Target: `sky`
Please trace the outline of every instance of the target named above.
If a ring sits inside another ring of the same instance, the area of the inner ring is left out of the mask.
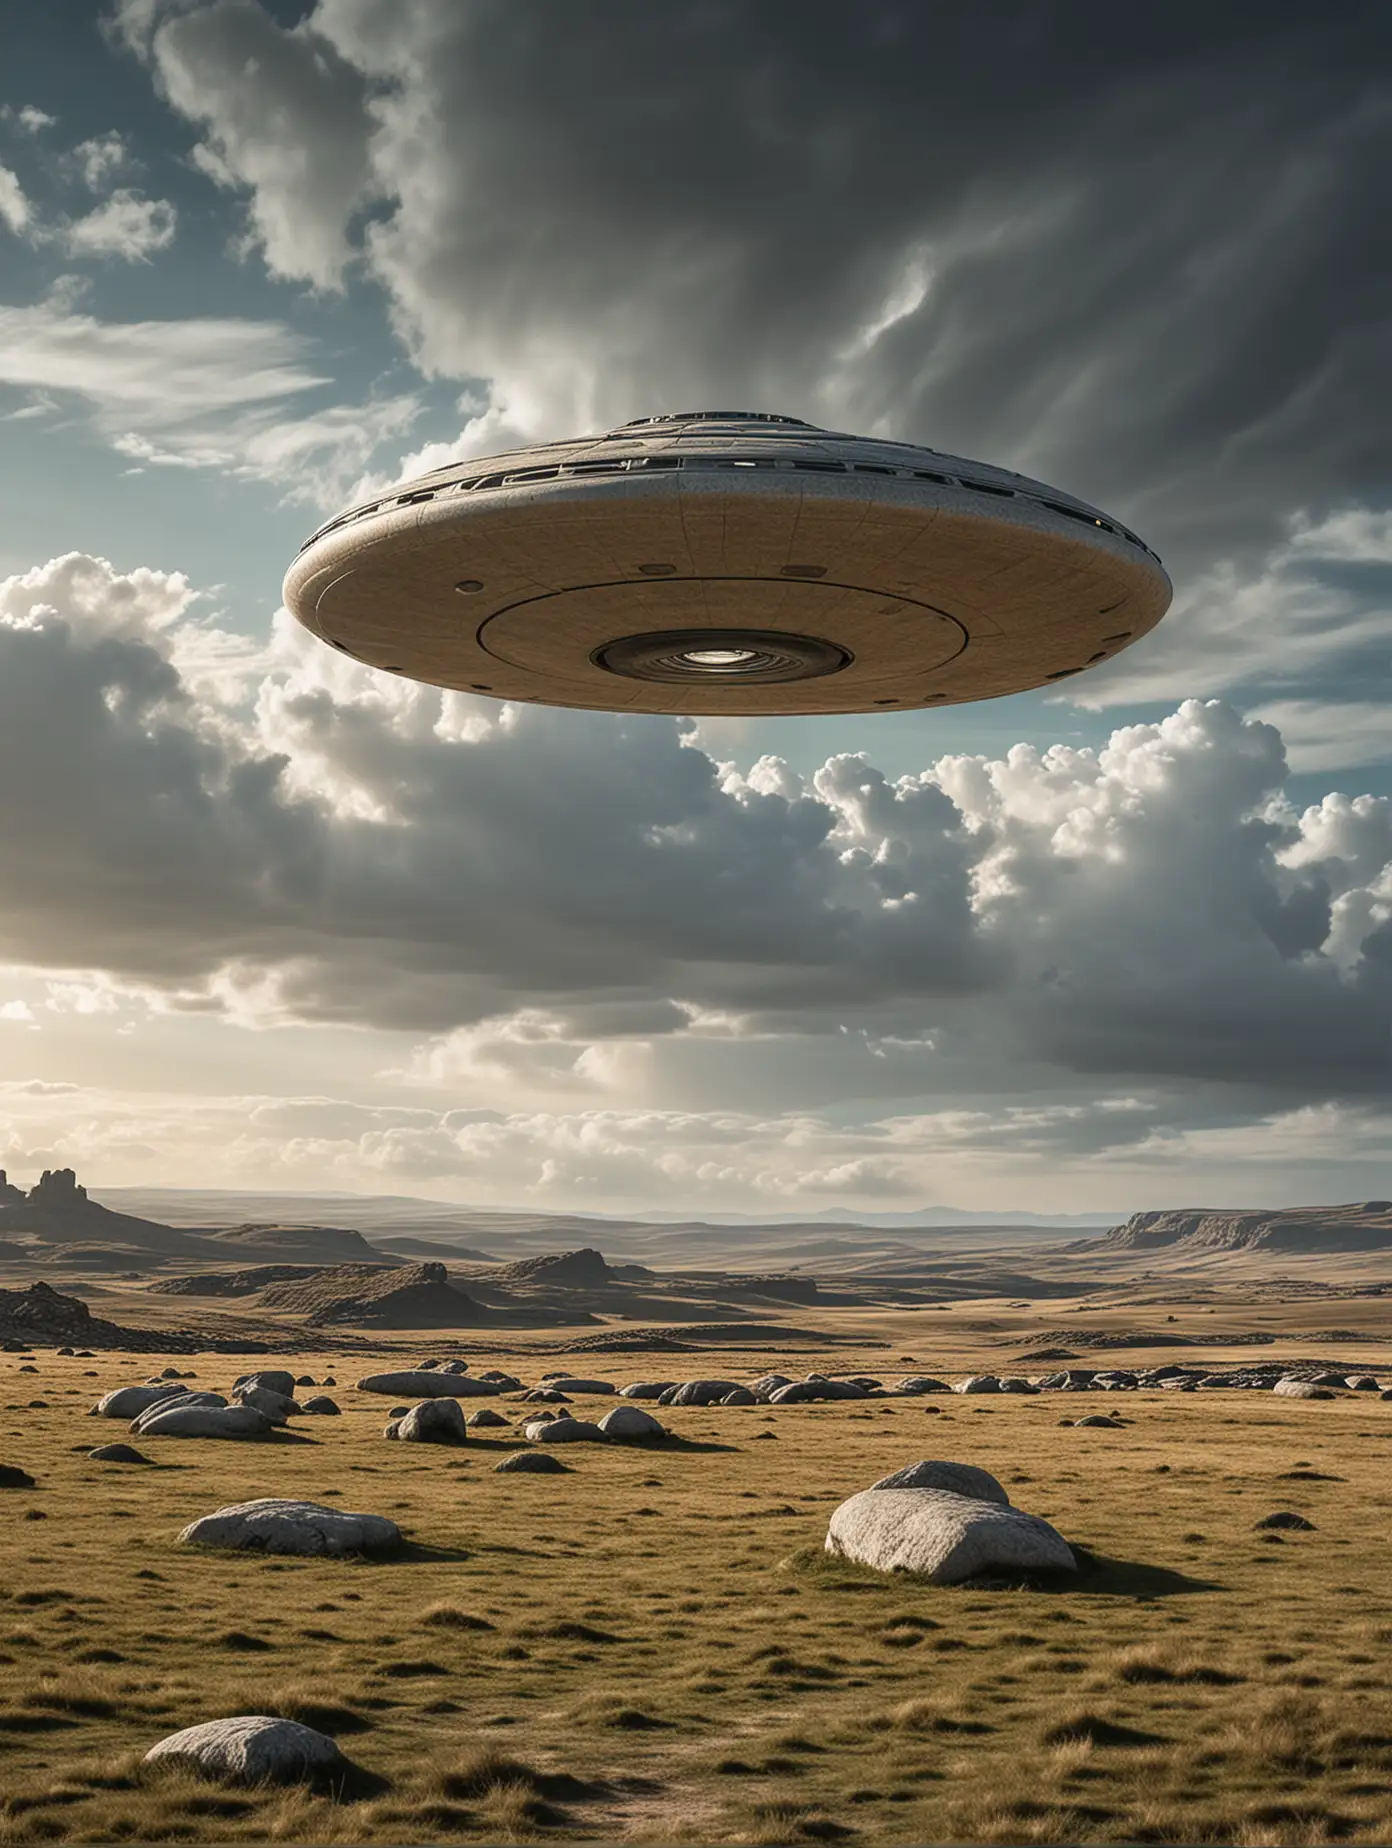
[[[88,1184],[387,1192],[554,1211],[1129,1210],[1359,1199],[1392,1195],[1392,454],[1385,411],[1392,393],[1392,13],[1374,0],[1118,8],[1091,0],[997,0],[987,9],[908,0],[450,0],[4,0],[0,34],[0,1162],[15,1180],[71,1165]],[[926,713],[734,722],[549,711],[414,686],[333,655],[287,619],[278,593],[295,547],[342,504],[446,461],[703,405],[769,410],[1013,467],[1113,511],[1162,555],[1177,594],[1155,634],[1063,690]]]

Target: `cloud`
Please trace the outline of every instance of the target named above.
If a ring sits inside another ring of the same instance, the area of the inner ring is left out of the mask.
[[[81,142],[71,150],[68,161],[77,171],[89,189],[95,192],[103,191],[111,180],[131,163],[131,155],[125,140],[118,132],[111,131]]]
[[[170,104],[208,132],[193,150],[196,164],[221,187],[250,188],[250,230],[274,275],[306,279],[324,289],[338,286],[352,251],[347,225],[372,187],[367,145],[371,130],[364,77],[308,26],[280,27],[255,0],[226,0],[165,16],[141,1],[116,8],[128,41],[149,58]]]
[[[24,105],[17,108],[7,104],[0,107],[0,121],[12,122],[27,134],[36,135],[45,129],[56,125],[57,118],[34,105]]]
[[[16,236],[23,235],[30,226],[32,214],[30,204],[16,175],[9,168],[0,166],[0,221]]]
[[[176,209],[167,200],[149,199],[129,189],[118,189],[96,209],[69,224],[64,231],[66,246],[72,255],[116,257],[128,261],[147,261],[154,253],[168,248],[174,241],[177,223]]]
[[[985,31],[906,0],[848,10],[827,0],[712,1],[682,10],[618,0],[601,10],[520,8],[508,0],[322,0],[293,27],[253,0],[198,0],[171,10],[129,0],[121,12],[171,105],[196,126],[204,169],[245,200],[247,233],[275,274],[333,287],[356,262],[387,290],[398,330],[428,374],[490,381],[492,407],[520,430],[554,436],[689,402],[751,403],[1002,460],[1099,499],[1135,523],[1184,576],[1260,554],[1298,511],[1319,519],[1381,482],[1384,439],[1378,408],[1392,379],[1382,188],[1392,126],[1380,89],[1392,25],[1377,9],[1282,15],[1248,0],[1214,15],[1193,0],[1140,16],[1086,4],[1066,21],[1044,0],[1008,0]]]
[[[373,674],[318,648],[282,617],[269,652],[224,673],[199,669],[219,648],[184,579],[70,555],[0,585],[0,854],[23,872],[0,892],[0,958],[43,978],[59,1012],[105,1008],[279,1030],[334,1027],[387,1034],[417,1051],[394,1069],[424,1107],[442,1093],[542,1114],[622,1106],[759,1111],[774,1094],[791,1110],[875,1112],[897,1098],[934,1117],[957,1111],[956,1142],[972,1145],[974,1112],[1025,1147],[1130,1145],[1156,1127],[1244,1120],[1319,1102],[1370,1103],[1392,1090],[1392,803],[1334,796],[1300,814],[1288,804],[1280,734],[1220,703],[1187,702],[1160,722],[1119,727],[1101,750],[1017,746],[1002,757],[950,756],[892,780],[861,755],[834,757],[806,779],[772,758],[745,772],[715,762],[671,721],[500,707]],[[831,1164],[884,1154],[857,1146]]]
[[[382,441],[401,438],[417,414],[418,400],[402,393],[361,404],[308,408],[302,401],[333,382],[311,366],[312,344],[280,323],[230,318],[115,322],[77,311],[61,293],[31,307],[0,307],[0,383],[77,399],[86,405],[97,431],[118,453],[151,465],[212,470],[280,483],[297,496],[333,506]]]

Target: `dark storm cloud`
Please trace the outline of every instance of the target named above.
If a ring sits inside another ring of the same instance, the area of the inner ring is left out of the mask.
[[[223,179],[250,188],[252,216],[277,269],[319,280],[358,203],[375,199],[360,243],[422,365],[445,376],[486,377],[519,424],[548,433],[721,399],[765,405],[1013,462],[1130,513],[1180,566],[1266,544],[1293,509],[1321,509],[1386,487],[1388,471],[1380,405],[1392,384],[1392,253],[1384,234],[1392,134],[1392,13],[1377,4],[1115,7],[1083,1],[1007,0],[984,10],[882,0],[851,7],[825,0],[690,0],[660,7],[638,0],[566,8],[527,0],[323,0],[293,32],[278,27],[250,0],[184,6],[141,38],[171,100],[199,125]],[[267,129],[258,96],[298,97]],[[259,61],[250,75],[239,49],[254,37]]]

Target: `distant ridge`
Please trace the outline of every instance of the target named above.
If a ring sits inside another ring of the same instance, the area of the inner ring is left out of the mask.
[[[1258,1252],[1304,1254],[1392,1250],[1392,1202],[1377,1200],[1345,1205],[1247,1211],[1186,1209],[1139,1212],[1099,1240],[1081,1241],[1068,1249],[1095,1255],[1109,1250],[1146,1252],[1174,1248],[1192,1251]]]

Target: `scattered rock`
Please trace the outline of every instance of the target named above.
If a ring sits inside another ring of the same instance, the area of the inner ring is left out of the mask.
[[[273,1425],[285,1426],[290,1416],[299,1414],[301,1408],[293,1397],[287,1396],[266,1387],[245,1387],[237,1390],[237,1398],[241,1404],[252,1406],[263,1414]]]
[[[427,1399],[411,1408],[396,1424],[395,1435],[399,1441],[408,1442],[446,1444],[461,1444],[467,1440],[467,1432],[464,1415],[458,1401],[452,1398],[442,1399]]]
[[[848,1380],[831,1380],[821,1376],[809,1376],[806,1380],[793,1382],[779,1388],[769,1395],[769,1403],[774,1404],[820,1402],[830,1400],[864,1399],[867,1395],[864,1388]]]
[[[233,1384],[233,1393],[237,1394],[254,1389],[263,1388],[287,1398],[293,1398],[296,1381],[294,1376],[287,1370],[264,1370],[237,1377]]]
[[[1027,1379],[1016,1376],[1007,1376],[1001,1378],[999,1382],[999,1389],[1002,1393],[1022,1395],[1037,1394],[1040,1389]]]
[[[545,1451],[519,1451],[511,1454],[495,1465],[495,1473],[568,1473],[569,1467],[553,1454]]]
[[[1329,1400],[1334,1397],[1333,1391],[1325,1387],[1316,1385],[1309,1381],[1290,1378],[1284,1378],[1277,1381],[1272,1388],[1274,1394],[1293,1398]]]
[[[614,1395],[617,1390],[612,1382],[561,1375],[553,1379],[551,1383],[554,1390],[573,1395],[589,1396],[600,1395]]]
[[[1350,1375],[1345,1378],[1345,1383],[1349,1389],[1357,1391],[1380,1391],[1378,1379],[1368,1375]]]
[[[145,1754],[145,1762],[187,1764],[216,1779],[247,1785],[266,1783],[313,1782],[345,1775],[354,1769],[331,1738],[293,1720],[256,1715],[219,1719],[185,1729],[160,1741]]]
[[[333,1399],[327,1395],[319,1394],[305,1401],[301,1409],[305,1415],[341,1415],[341,1409]]]
[[[699,1379],[683,1382],[659,1396],[658,1403],[685,1406],[705,1406],[718,1402],[737,1387],[740,1382],[714,1379]]]
[[[166,1410],[156,1410],[138,1425],[139,1433],[146,1437],[199,1437],[229,1439],[253,1439],[268,1437],[276,1429],[262,1413],[250,1405],[220,1406],[173,1406]]]
[[[607,1442],[605,1433],[598,1424],[566,1417],[549,1420],[536,1420],[524,1426],[524,1434],[529,1441],[545,1443],[570,1442]]]
[[[443,1364],[441,1371],[454,1376],[468,1372],[468,1362],[458,1358],[447,1361]]]
[[[118,1388],[104,1395],[92,1409],[93,1414],[129,1421],[159,1402],[183,1396],[183,1388],[171,1384],[155,1386],[136,1385]]]
[[[993,1475],[979,1467],[941,1460],[924,1460],[898,1470],[871,1485],[873,1491],[900,1489],[937,1489],[1004,1507],[1011,1506],[1007,1492]]]
[[[1277,1511],[1254,1523],[1255,1530],[1315,1531],[1315,1524],[1297,1513],[1286,1511]]]
[[[840,1505],[831,1515],[825,1550],[884,1572],[907,1571],[937,1584],[956,1583],[985,1574],[1077,1570],[1071,1548],[1050,1524],[1023,1511],[936,1489],[865,1490]]]
[[[469,1428],[508,1427],[510,1423],[508,1418],[491,1407],[485,1407],[469,1415],[465,1422]]]
[[[294,1384],[295,1387],[304,1386],[314,1386],[316,1383],[312,1376],[304,1375],[295,1377]]]
[[[932,1376],[914,1375],[901,1380],[895,1389],[899,1394],[916,1395],[951,1391],[947,1383]]]
[[[35,1480],[28,1472],[16,1466],[0,1465],[0,1488],[13,1488],[26,1489],[35,1487]]]
[[[641,1441],[666,1437],[666,1428],[652,1416],[634,1405],[621,1405],[612,1409],[598,1423],[598,1430],[608,1438],[620,1441]]]
[[[482,1378],[441,1372],[414,1370],[368,1376],[357,1381],[357,1390],[412,1398],[486,1396],[496,1395],[502,1388],[496,1381]]]
[[[740,1405],[744,1406],[757,1404],[761,1402],[760,1397],[751,1389],[737,1386],[734,1390],[725,1396],[719,1403],[723,1405]]]
[[[292,1499],[265,1498],[225,1507],[184,1527],[177,1538],[180,1542],[211,1547],[314,1556],[337,1556],[382,1550],[397,1545],[402,1538],[398,1526],[388,1518]]]
[[[1098,1414],[1093,1414],[1081,1418],[1075,1421],[1076,1428],[1087,1428],[1120,1429],[1124,1428],[1120,1420],[1106,1415]]]
[[[119,1442],[96,1447],[87,1453],[90,1459],[107,1462],[149,1464],[151,1460],[133,1446]]]
[[[205,1408],[225,1408],[228,1402],[220,1395],[210,1392],[199,1393],[181,1392],[176,1395],[159,1401],[140,1412],[130,1422],[129,1428],[134,1432],[141,1432],[150,1419],[176,1409]]]
[[[547,1387],[538,1387],[530,1390],[522,1394],[522,1403],[571,1403],[568,1395],[558,1389]]]
[[[620,1395],[626,1398],[641,1400],[658,1399],[664,1393],[675,1389],[675,1382],[636,1382],[620,1389]]]
[[[953,1384],[951,1390],[959,1394],[999,1393],[1000,1389],[1000,1382],[997,1376],[987,1375],[970,1376]]]

